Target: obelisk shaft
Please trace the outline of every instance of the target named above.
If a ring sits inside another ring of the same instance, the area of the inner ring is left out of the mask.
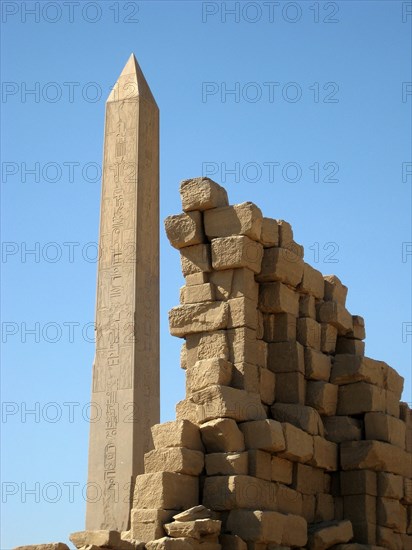
[[[135,476],[144,472],[143,462],[144,454],[152,448],[150,427],[159,421],[159,141],[158,108],[138,64],[132,54],[107,102],[106,109],[100,227],[96,317],[96,351],[93,369],[92,400],[96,418],[91,419],[90,432],[86,527],[90,530],[108,529],[121,531],[128,529]]]

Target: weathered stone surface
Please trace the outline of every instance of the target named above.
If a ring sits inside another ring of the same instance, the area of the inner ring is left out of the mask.
[[[261,284],[259,290],[259,305],[262,312],[267,313],[289,313],[297,317],[299,312],[299,294],[280,282],[276,282],[270,283]]]
[[[255,274],[251,269],[245,268],[238,268],[236,269],[228,269],[220,271],[213,271],[210,275],[210,280],[215,287],[217,300],[227,300],[231,298],[239,298],[244,297],[256,301],[258,298],[258,284],[255,280]]]
[[[164,537],[165,533],[163,526],[167,522],[171,521],[174,511],[172,510],[148,509],[139,509],[133,508],[131,511],[131,524],[130,535],[136,540],[147,542]]]
[[[175,472],[194,476],[198,475],[202,472],[204,465],[204,456],[202,452],[183,448],[173,447],[175,448],[157,449],[145,454],[144,463],[145,461],[145,473],[164,472]]]
[[[339,386],[338,395],[337,415],[352,415],[374,411],[385,411],[386,402],[385,401],[386,398],[385,391],[377,386],[363,382],[357,382],[357,383]]]
[[[306,520],[302,517],[287,513],[282,538],[282,546],[287,547],[304,547],[306,544],[308,539],[307,530],[307,524]]]
[[[198,391],[214,384],[221,385],[229,385],[232,377],[233,364],[221,358],[214,358],[197,361],[194,366],[187,369],[186,378],[186,388],[187,394]]]
[[[261,235],[260,240],[264,247],[271,247],[278,246],[279,242],[279,227],[277,221],[274,219],[263,217],[262,224]]]
[[[236,535],[229,535],[225,534],[220,536],[219,540],[222,546],[222,549],[227,550],[247,550],[247,545],[245,541]]]
[[[285,441],[282,426],[282,424],[274,420],[267,419],[250,422],[246,422],[239,425],[240,429],[244,435],[246,448],[249,449],[259,449],[264,451],[273,452],[281,451],[285,449]]]
[[[196,477],[176,473],[166,472],[160,473],[150,473],[137,476],[134,493],[134,500],[133,507],[140,509],[148,508],[153,509],[185,510],[198,504],[199,483]]]
[[[377,523],[382,526],[390,528],[399,533],[405,533],[407,525],[407,510],[398,500],[382,497],[377,498]]]
[[[260,385],[259,391],[262,403],[268,405],[272,405],[275,399],[275,395],[276,381],[275,374],[266,368],[259,367],[259,371]]]
[[[405,547],[403,545],[401,535],[393,532],[393,530],[382,526],[377,526],[376,535],[376,542],[382,547],[386,549],[388,548],[391,550],[405,550]]]
[[[396,499],[399,500],[403,499],[404,495],[404,481],[402,476],[386,472],[379,472],[377,475],[377,492],[378,496]]]
[[[308,550],[326,550],[339,543],[345,543],[351,540],[353,536],[353,529],[350,521],[344,520],[346,521],[335,521],[324,523],[316,524],[309,527]]]
[[[202,214],[197,211],[170,216],[165,219],[165,227],[167,236],[171,245],[175,248],[179,249],[188,246],[200,244],[204,242],[204,234],[202,224]]]
[[[308,381],[306,385],[306,403],[317,410],[321,414],[327,416],[331,416],[335,415],[338,401],[338,386],[322,381]]]
[[[341,354],[349,354],[361,356],[364,356],[365,352],[365,344],[363,341],[351,338],[348,338],[344,336],[338,336],[336,346],[336,353]]]
[[[289,245],[293,240],[293,232],[291,224],[284,220],[279,219],[281,220],[277,220],[279,232],[279,246],[285,247]]]
[[[283,537],[284,527],[286,523],[286,516],[277,512],[258,511],[234,510],[230,512],[227,523],[227,528],[233,533],[237,534],[246,541],[281,544]]]
[[[228,205],[228,199],[226,190],[211,179],[204,177],[200,177],[181,181],[180,192],[183,210],[187,212],[194,210],[198,210],[202,211],[218,207],[223,207]]]
[[[95,531],[88,530],[72,533],[69,537],[70,540],[78,549],[86,547],[102,547],[115,550],[136,550],[136,545],[128,541],[122,540],[120,532],[111,530],[97,530]],[[66,550],[67,546],[61,543],[57,543],[62,545],[62,548],[56,548],[52,547],[48,548],[44,548],[43,545],[39,545],[39,550]],[[30,550],[34,550],[32,546]]]
[[[361,523],[365,525],[370,524],[376,525],[376,497],[363,494],[353,495],[344,496],[344,512],[345,518],[351,520],[354,524]]]
[[[217,511],[221,511],[239,509],[257,509],[261,507],[266,510],[276,510],[276,486],[271,482],[255,478],[250,476],[237,475],[235,476],[225,476],[207,477],[205,481],[203,495],[203,504],[207,507]]]
[[[28,545],[16,547],[15,546],[14,550],[69,550],[69,548],[65,543],[61,543],[59,542],[57,543],[50,543],[35,545]]]
[[[308,463],[313,456],[313,437],[289,423],[282,423],[285,440],[285,450],[280,455],[281,457],[297,462]]]
[[[329,417],[324,417],[323,421],[326,432],[326,438],[337,443],[348,441],[360,440],[362,437],[362,425],[359,420],[348,416],[333,416]]]
[[[291,461],[281,458],[277,456],[273,455],[271,463],[272,469],[272,481],[276,481],[288,485],[292,483],[293,471],[293,464]]]
[[[360,340],[364,340],[366,336],[365,327],[365,323],[364,318],[358,315],[352,315],[353,327],[352,331],[349,332],[348,336],[352,338]]]
[[[340,486],[342,495],[350,495],[365,494],[373,496],[377,496],[377,473],[370,470],[355,470],[351,471],[340,471]]]
[[[316,500],[314,521],[315,523],[331,521],[335,519],[335,515],[334,500],[332,495],[324,493],[320,493],[315,496]]]
[[[301,493],[308,495],[314,495],[318,493],[322,493],[324,489],[324,472],[320,469],[305,464],[295,463],[293,467],[293,480],[292,487]]]
[[[384,441],[400,447],[401,449],[405,449],[406,433],[406,424],[401,420],[392,416],[379,412],[370,412],[365,415],[365,439]]]
[[[209,244],[200,244],[186,247],[180,249],[181,268],[184,277],[202,272],[207,273],[211,271],[211,249]]]
[[[351,384],[355,382],[362,381],[382,387],[384,386],[386,366],[384,362],[378,361],[365,357],[356,356],[349,354],[336,354],[331,373],[331,382],[338,385]]]
[[[162,537],[162,538],[146,543],[146,550],[193,550],[193,546],[190,542],[190,540],[184,538],[176,539],[166,537]]]
[[[307,294],[301,294],[299,298],[299,317],[308,317],[312,318],[316,320],[316,311],[315,300],[314,296]]]
[[[176,521],[182,521],[184,522],[189,521],[193,521],[199,519],[206,519],[214,517],[214,513],[210,510],[202,505],[198,505],[184,511],[174,515],[173,518]]]
[[[305,262],[304,267],[302,280],[298,288],[300,292],[307,293],[313,295],[317,299],[323,299],[324,295],[324,280],[322,274],[311,266]]]
[[[241,362],[234,365],[231,383],[233,387],[241,389],[254,393],[260,393],[260,379],[259,368],[256,364],[245,363]]]
[[[202,519],[197,519],[189,521],[188,520],[184,521],[180,520],[172,523],[165,524],[164,528],[169,536],[173,538],[178,538],[189,537],[198,540],[204,537],[220,534],[221,526],[221,521],[209,518],[204,518]]]
[[[346,299],[348,290],[346,286],[342,284],[339,278],[335,275],[327,275],[323,277],[325,282],[324,287],[324,299],[329,301],[333,301],[337,302],[343,306],[345,306]]]
[[[321,323],[321,351],[325,353],[334,353],[336,348],[337,334],[338,332],[336,327],[329,323]]]
[[[217,358],[229,359],[229,351],[226,331],[222,331],[206,332],[205,333],[189,334],[186,338],[186,357],[187,367],[194,365],[199,360]]]
[[[229,310],[227,304],[222,302],[210,302],[212,303],[188,304],[172,308],[169,312],[169,323],[170,333],[174,336],[183,337],[189,334],[215,331],[226,328],[228,323]]]
[[[302,405],[305,403],[306,381],[303,374],[299,372],[288,372],[282,373],[276,373],[276,379],[275,398],[276,402],[298,404]]]
[[[210,283],[204,283],[202,284],[195,284],[187,286],[182,287],[180,291],[180,300],[182,304],[192,304],[204,302],[211,302],[215,301],[215,293],[214,291],[215,287]]]
[[[229,356],[229,360],[234,364],[244,363],[256,364],[257,354],[258,350],[257,349],[256,331],[247,327],[241,327],[239,328],[227,330],[227,335]]]
[[[292,488],[282,484],[278,484],[277,499],[277,510],[282,513],[287,514],[292,514],[298,516],[302,516],[303,505],[302,494]]]
[[[259,282],[267,282],[278,281],[295,287],[301,282],[303,274],[303,268],[304,264],[302,259],[288,249],[275,247],[273,248],[266,248],[264,251],[261,269],[261,271],[256,278]]]
[[[322,380],[328,382],[330,377],[331,365],[331,360],[329,356],[314,349],[306,347],[304,351],[305,374],[308,379],[313,380]]]
[[[236,453],[232,452],[230,453],[213,453],[205,455],[205,460],[206,472],[208,476],[225,475],[248,475],[249,471],[248,466],[248,452],[238,452]]]
[[[237,268],[248,268],[255,273],[260,273],[263,254],[263,248],[261,244],[256,242],[245,236],[232,236],[230,237],[216,238],[212,240],[211,248],[212,256],[212,265],[215,270],[223,270]]]
[[[340,444],[341,466],[343,470],[364,469],[370,469],[376,471],[387,471],[410,478],[412,477],[412,466],[408,457],[407,453],[398,447],[383,442],[375,441],[357,441],[355,442],[345,442]]]
[[[320,436],[313,436],[313,456],[309,462],[313,466],[324,469],[328,471],[336,471],[338,468],[338,444],[328,441],[324,438]]]
[[[392,392],[397,396],[398,400],[400,400],[403,391],[404,385],[404,378],[394,369],[385,363],[381,362],[384,364],[384,369],[386,374],[385,385],[386,389]]]
[[[228,237],[235,235],[244,235],[256,241],[260,240],[263,219],[261,211],[256,205],[250,202],[247,202],[239,204],[215,209],[204,212],[205,233],[209,238]]]
[[[348,311],[343,306],[336,302],[326,301],[317,305],[317,320],[322,323],[329,323],[336,327],[339,334],[346,335],[352,328],[352,318]]]
[[[210,275],[209,273],[200,271],[201,272],[196,272],[185,276],[185,280],[186,286],[193,286],[202,285],[208,283],[209,283],[209,279]]]
[[[305,431],[313,435],[323,435],[323,424],[319,414],[316,410],[311,407],[297,404],[276,403],[271,406],[272,417],[280,422],[288,422]]]
[[[271,453],[259,450],[248,450],[248,460],[249,468],[247,473],[251,476],[262,479],[266,480],[271,481]]]
[[[268,347],[268,368],[275,373],[294,372],[305,373],[304,354],[304,349],[302,345],[297,342],[279,342],[277,343],[270,343]]]
[[[309,317],[299,318],[297,322],[297,338],[298,342],[305,346],[312,348],[316,350],[320,350],[321,344],[321,327],[320,323]]]
[[[233,298],[228,301],[229,308],[228,323],[228,328],[247,327],[256,330],[258,322],[257,302],[248,298],[240,297],[242,298]]]
[[[226,418],[219,418],[202,424],[200,428],[203,443],[208,453],[217,453],[240,452],[245,450],[245,443],[243,434],[238,427],[234,420]]]
[[[187,420],[183,420],[179,421],[173,421],[155,425],[151,429],[154,445],[156,449],[160,449],[170,447],[182,447],[199,451],[203,451],[204,450],[200,436],[200,432],[198,427]]]
[[[296,317],[288,313],[278,313],[274,314],[264,314],[263,317],[264,333],[263,337],[266,342],[287,342],[296,340]]]

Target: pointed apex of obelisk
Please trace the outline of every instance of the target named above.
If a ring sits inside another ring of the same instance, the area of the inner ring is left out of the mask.
[[[132,53],[122,71],[107,100],[107,102],[134,100],[138,98],[148,101],[156,105],[156,102],[148,84],[138,63],[134,54]]]

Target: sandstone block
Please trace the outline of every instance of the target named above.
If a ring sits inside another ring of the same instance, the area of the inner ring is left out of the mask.
[[[184,277],[201,272],[209,272],[212,270],[211,257],[211,250],[209,244],[198,244],[180,249],[180,255],[182,272]]]
[[[210,280],[215,287],[216,295],[216,300],[227,300],[231,298],[239,298],[244,297],[252,300],[257,301],[258,297],[258,284],[255,280],[255,274],[251,269],[245,268],[239,268],[237,269],[230,269],[219,271],[213,271],[210,275]]]
[[[147,542],[161,538],[165,536],[163,525],[171,520],[175,511],[171,510],[145,509],[139,509],[133,508],[131,511],[131,530],[130,530],[132,538],[143,542]]]
[[[370,412],[365,415],[365,439],[384,441],[400,447],[401,449],[405,449],[406,425],[402,420],[380,412]]]
[[[293,480],[292,487],[299,492],[308,495],[314,495],[318,493],[322,493],[324,490],[324,472],[320,469],[305,464],[295,463],[293,469]]]
[[[224,385],[228,386],[231,382],[232,376],[233,365],[229,362],[221,358],[214,358],[197,361],[194,366],[187,369],[186,378],[186,388],[187,394],[198,391],[212,385]]]
[[[404,481],[402,476],[385,472],[379,472],[377,476],[377,492],[378,496],[396,499],[401,500],[404,496]]]
[[[203,495],[203,504],[209,508],[216,511],[225,511],[237,509],[252,509],[256,510],[260,507],[266,510],[276,510],[276,486],[271,482],[249,476],[237,475],[235,476],[225,476],[207,477],[205,481]],[[237,533],[241,536],[240,532]]]
[[[324,295],[324,280],[322,274],[311,266],[305,262],[304,267],[302,280],[299,286],[300,292],[309,294],[313,295],[317,299],[323,299]]]
[[[326,550],[338,544],[347,542],[351,540],[353,536],[352,526],[350,521],[345,520],[343,521],[333,521],[325,523],[316,524],[309,527],[308,550]]]
[[[314,408],[321,414],[327,416],[331,416],[335,415],[338,401],[338,386],[322,381],[308,381],[306,385],[306,402],[309,406]]]
[[[204,284],[209,282],[210,273],[209,275],[209,273],[200,271],[201,272],[196,272],[185,276],[185,282],[187,286],[195,286]]]
[[[190,334],[186,337],[186,357],[187,367],[194,365],[199,360],[218,358],[229,360],[229,350],[226,331],[215,331],[213,332]]]
[[[260,367],[267,368],[268,360],[268,344],[262,340],[257,340],[255,345],[256,347],[256,352],[255,363]]]
[[[302,515],[306,520],[309,523],[313,523],[315,518],[316,497],[314,495],[310,495],[302,494]]]
[[[245,451],[245,443],[243,434],[238,427],[234,420],[226,418],[221,418],[209,421],[201,425],[200,430],[203,443],[208,453],[217,453],[240,452]]]
[[[245,422],[239,425],[245,439],[245,444],[247,449],[256,449],[271,452],[277,452],[285,449],[285,441],[282,426],[279,422],[268,419],[249,422]]]
[[[313,435],[323,435],[323,424],[319,414],[315,409],[304,405],[281,403],[276,403],[271,406],[272,417],[280,422],[288,422],[305,431]]]
[[[193,212],[170,216],[165,219],[165,227],[167,236],[171,245],[175,248],[179,249],[188,246],[200,244],[204,242],[204,236],[202,220],[202,214],[197,211],[193,211]]]
[[[384,386],[385,368],[386,364],[380,361],[376,361],[366,357],[361,357],[348,354],[336,354],[331,373],[331,382],[338,385],[351,384],[362,381],[382,387]]]
[[[259,305],[262,312],[267,313],[289,313],[296,317],[298,316],[299,310],[299,294],[281,282],[274,282],[272,283],[265,283],[260,285],[259,290]]]
[[[215,517],[215,513],[202,505],[197,505],[184,511],[176,514],[172,517],[176,521],[182,521],[184,522],[189,521],[193,521],[199,519],[205,519],[212,518],[216,519]]]
[[[337,415],[352,415],[375,411],[384,411],[386,406],[385,397],[386,399],[385,391],[377,386],[363,382],[357,382],[357,383],[339,386],[338,395]]]
[[[377,523],[381,526],[388,527],[398,533],[405,533],[407,525],[407,509],[397,500],[389,498],[379,497],[377,500]]]
[[[326,432],[326,438],[337,443],[348,441],[360,440],[362,437],[362,425],[359,420],[348,416],[333,416],[329,417],[324,417],[323,421]]]
[[[301,516],[303,507],[302,500],[302,495],[298,492],[292,488],[282,484],[278,484],[277,499],[277,510],[282,513],[287,514],[292,514],[296,516]]]
[[[229,535],[225,534],[220,536],[219,540],[223,549],[226,550],[247,550],[247,545],[245,541],[236,535]]]
[[[171,523],[165,524],[164,528],[169,536],[173,538],[185,538],[187,537],[192,539],[199,540],[203,537],[208,537],[220,534],[221,528],[221,521],[219,520],[208,518],[198,519],[191,521],[176,521]]]
[[[133,508],[143,509],[147,508],[154,509],[184,510],[198,504],[199,492],[199,483],[197,477],[169,472],[162,472],[160,473],[152,473],[137,475],[136,480],[133,504]]]
[[[376,472],[368,470],[355,470],[351,471],[340,471],[340,486],[342,495],[355,495],[364,494],[372,496],[377,496],[377,476]]]
[[[399,398],[396,394],[388,390],[385,390],[385,412],[390,415],[394,417],[399,418],[400,413],[400,409]]]
[[[263,217],[262,224],[261,235],[260,240],[264,247],[273,247],[279,245],[279,227],[277,221],[274,219]]]
[[[313,455],[313,437],[289,423],[282,423],[285,440],[285,450],[279,455],[283,458],[296,462],[306,463],[310,461]]]
[[[334,301],[326,301],[320,303],[317,307],[317,320],[322,323],[329,323],[336,327],[338,334],[345,335],[352,329],[352,317],[345,308],[345,307]]]
[[[256,365],[248,363],[238,363],[233,366],[233,371],[231,383],[232,386],[239,389],[243,389],[249,392],[256,393],[260,393],[260,378],[259,367]]]
[[[275,385],[276,383],[275,378],[275,374],[266,368],[259,367],[259,371],[260,385],[259,391],[262,403],[268,405],[272,405],[275,399]]]
[[[228,328],[247,327],[255,330],[257,329],[258,319],[257,303],[254,301],[247,298],[242,297],[228,300],[229,309]]]
[[[304,374],[305,370],[304,357],[304,349],[302,345],[296,342],[280,342],[276,343],[270,343],[268,347],[268,368],[274,373],[297,372]]]
[[[298,342],[305,346],[312,348],[316,350],[320,350],[321,344],[321,325],[316,321],[308,317],[303,318],[299,318],[297,321],[297,338]]]
[[[227,331],[228,346],[229,352],[229,358],[232,363],[236,364],[246,362],[244,363],[256,364],[258,350],[257,349],[256,331],[247,327],[240,327],[242,328],[231,329]]]
[[[211,179],[204,177],[200,177],[181,181],[180,187],[180,194],[182,202],[182,207],[185,212],[196,210],[202,211],[218,207],[223,207],[228,205],[228,199],[226,190]]]
[[[303,260],[297,255],[288,249],[275,247],[273,248],[265,248],[262,262],[261,271],[257,277],[258,282],[267,282],[278,281],[295,287],[301,282],[303,274]]]
[[[59,542],[55,543],[50,543],[35,545],[28,545],[16,547],[15,546],[14,550],[69,550],[69,547],[64,543]]]
[[[230,512],[227,523],[227,527],[230,532],[237,534],[246,541],[281,544],[283,536],[284,528],[286,521],[286,516],[282,515],[277,512],[261,511],[234,510]]]
[[[215,270],[222,270],[238,268],[247,268],[256,273],[260,272],[263,254],[263,248],[261,244],[254,241],[245,236],[232,236],[230,237],[216,238],[212,240],[211,246],[212,258],[212,265]]]
[[[338,468],[338,444],[328,441],[320,436],[313,436],[313,456],[309,462],[313,466],[324,469],[327,471],[336,471]]]
[[[376,543],[377,539],[377,527],[374,523],[359,521],[352,521],[352,526],[354,534],[354,540],[355,540],[366,545],[373,545],[372,549]]]
[[[236,205],[213,209],[205,212],[204,217],[205,233],[209,238],[228,237],[235,235],[244,235],[256,241],[260,240],[262,225],[262,221],[263,217],[260,209],[254,204],[250,202],[245,202]]]
[[[404,385],[404,378],[396,372],[397,371],[385,363],[383,363],[385,372],[386,373],[385,386],[386,389],[392,392],[397,396],[398,400],[400,400],[403,391]]]
[[[169,312],[169,323],[170,331],[173,336],[183,337],[189,334],[215,331],[226,328],[228,323],[229,312],[228,305],[222,302],[212,302],[210,303],[190,304],[174,307]]]
[[[249,469],[248,474],[255,477],[266,480],[271,481],[271,454],[267,452],[259,450],[249,450],[248,453]]]
[[[333,275],[327,275],[323,277],[325,282],[324,287],[324,299],[328,301],[334,301],[344,306],[345,306],[347,294],[348,289],[340,280],[337,276]]]
[[[271,461],[271,477],[272,481],[276,481],[288,485],[292,483],[293,473],[293,464],[291,461],[281,458],[277,456],[273,455]]]
[[[341,354],[350,354],[360,356],[364,356],[365,352],[365,344],[363,341],[351,338],[348,338],[344,336],[338,336],[336,346],[336,353]]]
[[[299,298],[299,317],[309,317],[316,320],[316,312],[315,299],[313,295],[307,294],[301,294]]]
[[[307,530],[307,523],[305,519],[296,515],[291,514],[287,514],[283,532],[282,543],[283,547],[304,547],[306,544],[308,539]]]
[[[383,442],[366,440],[368,441],[345,442],[340,445],[341,464],[342,470],[365,469],[370,469],[376,471],[386,471],[404,476],[409,478],[412,477],[412,470],[409,458],[406,452],[398,447]]]
[[[160,449],[170,447],[182,447],[203,452],[203,445],[201,441],[199,428],[192,423],[186,420],[180,421],[173,421],[155,425],[151,429],[155,449]]]
[[[189,286],[185,286],[181,288],[180,297],[182,304],[193,304],[203,302],[213,302],[215,298],[214,286],[210,283],[204,283],[202,284],[194,284]]]
[[[277,220],[278,227],[279,231],[279,245],[282,246],[286,246],[290,244],[293,240],[293,232],[292,228],[290,224],[284,220]]]
[[[303,405],[305,402],[306,382],[303,374],[299,372],[276,373],[275,402],[298,404]]]
[[[321,522],[325,522],[334,520],[335,511],[334,502],[333,496],[325,493],[320,493],[316,495],[315,517],[314,519],[315,523]]]
[[[164,472],[175,472],[195,476],[199,475],[202,471],[204,466],[204,456],[202,452],[183,448],[173,447],[175,448],[157,449],[145,454],[144,459],[145,473]]]
[[[306,377],[311,380],[319,380],[327,382],[329,381],[331,369],[331,360],[329,356],[321,352],[311,348],[306,347],[304,351],[304,355],[305,373]]]
[[[360,340],[364,340],[366,336],[365,329],[365,323],[364,318],[358,315],[352,315],[353,327],[352,331],[349,332],[348,336],[352,338]]]
[[[402,538],[400,534],[394,533],[391,529],[381,526],[377,526],[376,537],[376,542],[380,545],[379,548],[384,547],[382,548],[393,550],[405,550],[406,547],[403,546]]]
[[[162,537],[162,538],[155,540],[146,543],[146,550],[193,550],[193,546],[190,539],[182,538],[175,538]]]
[[[337,328],[329,323],[321,323],[321,351],[325,353],[333,353],[335,352],[337,337]]]
[[[239,452],[237,453],[213,453],[205,455],[205,460],[206,472],[208,476],[227,475],[248,475],[248,452]]]
[[[279,313],[275,314],[264,314],[263,318],[264,332],[264,340],[267,342],[287,342],[296,340],[296,317],[288,313]]]

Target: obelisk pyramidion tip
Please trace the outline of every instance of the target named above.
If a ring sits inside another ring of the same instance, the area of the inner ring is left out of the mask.
[[[134,54],[132,53],[122,71],[106,102],[123,101],[141,99],[145,100],[157,105],[152,93]]]

